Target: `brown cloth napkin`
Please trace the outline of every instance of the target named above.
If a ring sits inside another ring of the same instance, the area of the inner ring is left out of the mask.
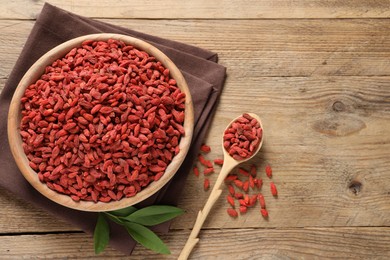
[[[0,187],[9,190],[19,197],[82,229],[92,235],[97,216],[96,213],[78,211],[61,206],[49,200],[36,191],[24,178],[18,169],[10,152],[7,136],[7,117],[10,101],[19,81],[27,70],[39,57],[52,48],[61,43],[76,37],[88,34],[105,32],[125,34],[145,40],[158,48],[171,58],[183,74],[188,83],[194,104],[195,118],[194,139],[188,155],[179,171],[171,181],[157,194],[135,206],[141,207],[153,204],[163,204],[176,205],[188,174],[192,167],[193,160],[196,156],[202,141],[208,128],[220,94],[222,90],[226,74],[226,68],[217,64],[217,54],[206,50],[185,44],[149,35],[76,15],[63,10],[46,3],[34,26],[10,76],[0,96]],[[125,230],[111,222],[111,246],[127,254],[131,254],[135,244]],[[154,229],[166,232],[169,228],[169,223],[163,223]]]

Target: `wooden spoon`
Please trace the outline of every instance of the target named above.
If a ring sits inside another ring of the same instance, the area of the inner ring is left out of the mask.
[[[199,211],[196,221],[189,237],[186,243],[179,256],[178,260],[187,260],[192,250],[195,246],[199,240],[197,237],[201,229],[203,224],[211,209],[217,200],[220,196],[222,192],[221,186],[227,176],[233,168],[240,164],[249,160],[255,156],[261,148],[263,142],[264,130],[263,135],[259,144],[255,152],[248,158],[239,161],[230,156],[226,150],[223,145],[223,136],[222,139],[222,146],[224,158],[224,163],[215,184],[205,205],[203,209]],[[261,129],[262,125],[260,118],[256,114],[250,113],[246,113],[255,118],[260,124]],[[229,128],[231,124],[240,117],[237,117],[229,123],[225,130]]]

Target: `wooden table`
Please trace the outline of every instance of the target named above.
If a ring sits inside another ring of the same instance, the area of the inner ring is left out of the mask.
[[[390,258],[390,0],[292,1],[272,0],[250,1],[240,0],[188,1],[160,0],[140,1],[85,0],[71,1],[49,0],[51,4],[79,14],[144,32],[196,45],[219,53],[221,65],[227,66],[228,78],[206,141],[213,149],[208,159],[222,156],[220,137],[225,126],[232,118],[245,111],[255,112],[261,116],[265,129],[265,142],[262,150],[253,162],[260,168],[265,184],[263,190],[270,216],[266,222],[259,213],[259,205],[233,220],[226,213],[227,204],[224,198],[220,198],[201,231],[200,242],[193,251],[192,259],[347,258]],[[0,258],[94,258],[92,238],[79,230],[18,199],[4,190],[0,190]],[[0,11],[0,84],[2,88],[45,1],[16,0],[3,2]],[[157,255],[137,245],[131,259],[173,259],[177,257],[189,234],[197,213],[207,199],[208,192],[203,191],[203,176],[198,178],[190,174],[179,206],[188,212],[174,222],[170,233],[161,237],[173,251],[171,256]],[[279,190],[278,198],[272,198],[264,172],[264,166],[269,163],[273,166],[274,180]],[[100,256],[104,258],[125,258],[120,252],[108,247]],[[212,182],[217,178],[215,174],[209,177]]]

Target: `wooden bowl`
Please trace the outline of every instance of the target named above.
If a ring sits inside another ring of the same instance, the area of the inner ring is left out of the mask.
[[[27,181],[37,190],[42,194],[51,200],[66,207],[84,211],[93,211],[97,212],[115,210],[127,207],[135,204],[148,198],[159,190],[175,175],[185,158],[192,140],[194,122],[193,107],[191,96],[186,82],[182,74],[172,61],[164,54],[152,45],[139,39],[124,35],[116,34],[93,34],[80,37],[70,40],[54,48],[48,52],[32,65],[21,80],[17,87],[12,99],[9,111],[8,120],[8,137],[12,153],[17,164],[21,172]],[[48,186],[40,181],[36,172],[29,166],[29,162],[22,147],[22,140],[20,134],[21,110],[21,98],[24,94],[26,88],[33,83],[37,81],[44,72],[46,66],[58,59],[61,58],[73,48],[81,46],[81,43],[86,40],[107,40],[109,39],[116,39],[132,45],[138,49],[142,50],[155,57],[167,68],[170,70],[171,77],[176,80],[178,87],[186,94],[185,109],[185,119],[184,123],[185,135],[181,137],[179,145],[180,151],[172,160],[166,169],[165,173],[158,181],[154,181],[144,188],[133,197],[125,198],[125,197],[118,201],[100,202],[85,201],[81,200],[77,202],[72,200],[70,196],[58,193],[48,188]]]

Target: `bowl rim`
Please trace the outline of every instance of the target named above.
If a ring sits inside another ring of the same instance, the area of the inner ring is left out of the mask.
[[[36,190],[49,199],[63,206],[74,209],[84,211],[99,212],[116,210],[131,206],[140,202],[148,198],[157,192],[171,180],[173,176],[177,173],[187,154],[192,141],[194,124],[194,112],[193,103],[189,89],[185,79],[181,72],[170,58],[169,58],[161,51],[151,44],[141,39],[126,35],[111,33],[100,33],[96,34],[90,34],[74,38],[58,45],[47,52],[38,59],[29,69],[24,75],[16,88],[11,101],[8,116],[8,139],[11,151],[17,165],[24,177]],[[48,186],[40,181],[36,172],[29,166],[29,162],[25,153],[22,147],[22,140],[20,134],[20,125],[21,115],[20,100],[28,86],[36,81],[44,72],[45,67],[63,56],[75,47],[79,47],[85,40],[106,41],[110,39],[116,39],[132,45],[138,49],[144,51],[153,56],[164,65],[164,67],[169,68],[171,76],[175,79],[180,90],[186,94],[185,107],[185,118],[183,126],[185,130],[185,135],[181,137],[179,144],[180,152],[175,156],[167,167],[162,177],[157,181],[152,182],[134,196],[127,198],[125,197],[117,201],[103,202],[83,201],[75,202],[69,195],[61,194],[48,188]]]

